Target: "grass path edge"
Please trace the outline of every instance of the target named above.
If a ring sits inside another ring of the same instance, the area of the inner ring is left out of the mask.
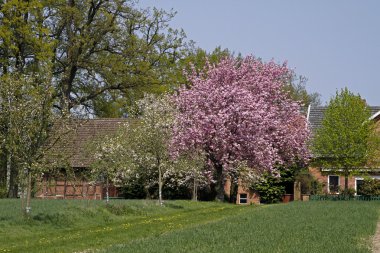
[[[375,234],[373,238],[372,252],[375,253],[380,253],[380,219],[377,223],[377,226]]]

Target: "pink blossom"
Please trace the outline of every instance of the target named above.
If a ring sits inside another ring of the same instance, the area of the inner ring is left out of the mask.
[[[188,80],[192,85],[190,89],[183,88],[173,97],[178,110],[175,120],[174,133],[171,142],[171,154],[177,154],[194,149],[203,149],[214,166],[220,165],[225,170],[231,168],[238,162],[245,161],[252,170],[261,171],[275,171],[275,164],[291,164],[295,159],[304,160],[308,157],[307,142],[309,135],[306,119],[300,112],[300,105],[290,100],[283,91],[283,85],[290,81],[291,71],[287,68],[286,64],[280,65],[273,62],[265,63],[252,57],[247,57],[242,60],[232,59],[226,59],[215,66],[211,66],[203,73],[199,74],[195,71],[187,76]]]

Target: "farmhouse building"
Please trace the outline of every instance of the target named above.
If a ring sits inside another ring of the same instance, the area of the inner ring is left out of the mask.
[[[334,194],[338,193],[339,189],[344,187],[344,182],[345,178],[337,172],[333,172],[330,168],[322,168],[310,167],[309,170],[312,175],[322,184],[323,188],[323,192],[327,194]],[[363,182],[363,177],[366,176],[374,178],[380,179],[380,169],[366,169],[362,168],[356,175],[350,175],[348,182],[348,187],[355,189],[357,195],[361,195],[361,191],[360,187]],[[307,118],[312,131],[314,132],[321,126],[325,111],[328,107],[318,107],[310,106],[308,109]],[[371,115],[370,119],[375,121],[376,131],[380,131],[380,106],[370,106]]]
[[[76,120],[70,124],[68,133],[64,134],[54,147],[55,156],[59,155],[62,161],[62,169],[62,173],[46,173],[42,176],[40,181],[37,185],[37,191],[34,196],[38,198],[69,199],[103,199],[105,195],[105,186],[101,179],[94,182],[89,182],[85,175],[92,162],[93,162],[88,150],[88,145],[95,140],[109,136],[116,133],[121,127],[129,121],[126,119],[96,119]],[[109,188],[109,197],[115,197],[119,194],[116,187],[113,186]],[[71,176],[63,169],[64,165],[69,168]]]

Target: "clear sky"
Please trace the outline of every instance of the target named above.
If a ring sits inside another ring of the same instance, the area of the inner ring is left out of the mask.
[[[334,94],[336,90],[346,86],[352,91],[360,94],[371,105],[380,105],[380,0],[320,0],[316,1],[308,0],[229,0],[140,0],[140,7],[155,7],[167,10],[174,9],[178,13],[170,24],[174,28],[183,28],[188,38],[195,41],[197,46],[210,51],[219,46],[244,55],[253,55],[267,61],[273,59],[277,62],[287,61],[289,66],[299,75],[307,76],[308,80],[307,87],[309,91],[321,93],[323,104]]]

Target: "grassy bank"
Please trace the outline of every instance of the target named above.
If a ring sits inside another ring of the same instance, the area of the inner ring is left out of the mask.
[[[108,205],[101,201],[53,200],[35,200],[32,204],[33,208],[31,218],[26,220],[20,215],[19,206],[19,200],[0,200],[0,252],[70,252],[103,248],[113,245],[150,237],[155,237],[171,231],[215,221],[234,215],[244,208],[229,204],[183,201],[168,201],[164,207],[157,206],[157,201],[129,200],[114,200]]]
[[[0,200],[0,251],[19,252],[78,252],[86,250],[92,252],[235,252],[370,252],[370,238],[374,234],[379,212],[380,202],[303,202],[255,207],[251,206],[240,206],[211,202],[169,201],[164,208],[157,205],[155,201],[113,201],[109,207],[99,201],[34,201],[33,217],[26,221],[20,217],[16,200]]]

